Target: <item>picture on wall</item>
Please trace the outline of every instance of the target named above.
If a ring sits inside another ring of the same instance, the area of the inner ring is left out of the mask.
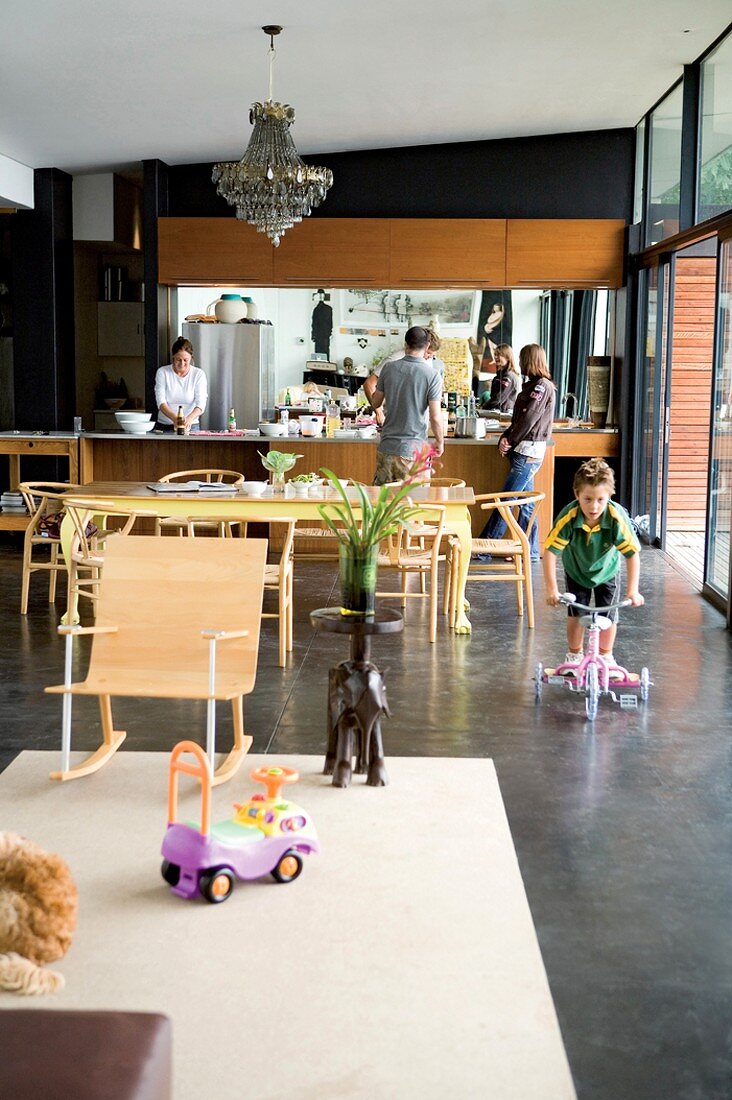
[[[371,288],[341,290],[341,321],[344,326],[380,323],[397,326],[405,329],[415,325],[427,325],[435,318],[439,319],[440,329],[476,326],[479,295],[477,291],[460,289],[448,290],[379,290]]]

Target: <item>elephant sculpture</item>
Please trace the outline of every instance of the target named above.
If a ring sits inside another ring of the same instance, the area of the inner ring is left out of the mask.
[[[374,664],[367,660],[348,660],[329,670],[328,709],[328,735],[324,774],[333,776],[333,786],[344,788],[350,784],[352,773],[352,758],[356,757],[355,773],[367,775],[366,784],[372,786],[385,786],[389,782],[385,766],[380,721],[383,714],[390,716],[382,674]]]

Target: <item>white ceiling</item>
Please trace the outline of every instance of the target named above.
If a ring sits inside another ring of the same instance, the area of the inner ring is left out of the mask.
[[[249,139],[248,104],[268,95],[268,40],[259,28],[266,23],[282,23],[275,69],[275,97],[296,107],[293,136],[300,152],[307,154],[631,126],[724,29],[730,17],[729,0],[375,0],[208,0],[20,0],[4,6],[0,27],[0,153],[35,168],[54,166],[72,172],[128,166],[145,158],[158,158],[171,164],[240,158]]]

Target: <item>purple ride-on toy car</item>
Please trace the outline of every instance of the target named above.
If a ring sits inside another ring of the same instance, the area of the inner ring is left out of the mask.
[[[298,773],[292,769],[276,766],[254,769],[251,778],[266,785],[268,794],[256,793],[244,804],[233,804],[236,812],[232,818],[211,825],[211,782],[208,760],[200,745],[184,740],[174,747],[169,765],[168,826],[162,847],[162,874],[174,894],[184,898],[193,898],[200,892],[208,902],[217,903],[225,901],[232,893],[235,879],[249,880],[270,874],[280,883],[292,882],[303,870],[303,855],[321,851],[316,832],[308,814],[300,807],[283,799],[280,793],[283,785],[297,781]],[[177,822],[178,775],[182,772],[200,778],[202,793],[201,824]],[[182,759],[184,752],[196,756],[196,764]]]

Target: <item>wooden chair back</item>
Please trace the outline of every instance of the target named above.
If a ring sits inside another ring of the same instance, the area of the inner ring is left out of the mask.
[[[209,646],[200,631],[249,631],[246,637],[234,639],[218,648],[216,675],[245,694],[252,690],[256,669],[267,542],[261,539],[231,540],[162,540],[150,535],[111,541],[106,553],[97,609],[97,625],[118,626],[117,632],[95,637],[87,679],[98,682],[111,669],[116,679],[127,674],[136,694],[160,697],[191,697],[187,686],[208,676]]]
[[[162,483],[167,483],[175,481],[200,481],[221,483],[222,482],[235,485],[241,485],[245,479],[241,472],[231,470],[215,468],[208,468],[172,472],[157,479]]]

